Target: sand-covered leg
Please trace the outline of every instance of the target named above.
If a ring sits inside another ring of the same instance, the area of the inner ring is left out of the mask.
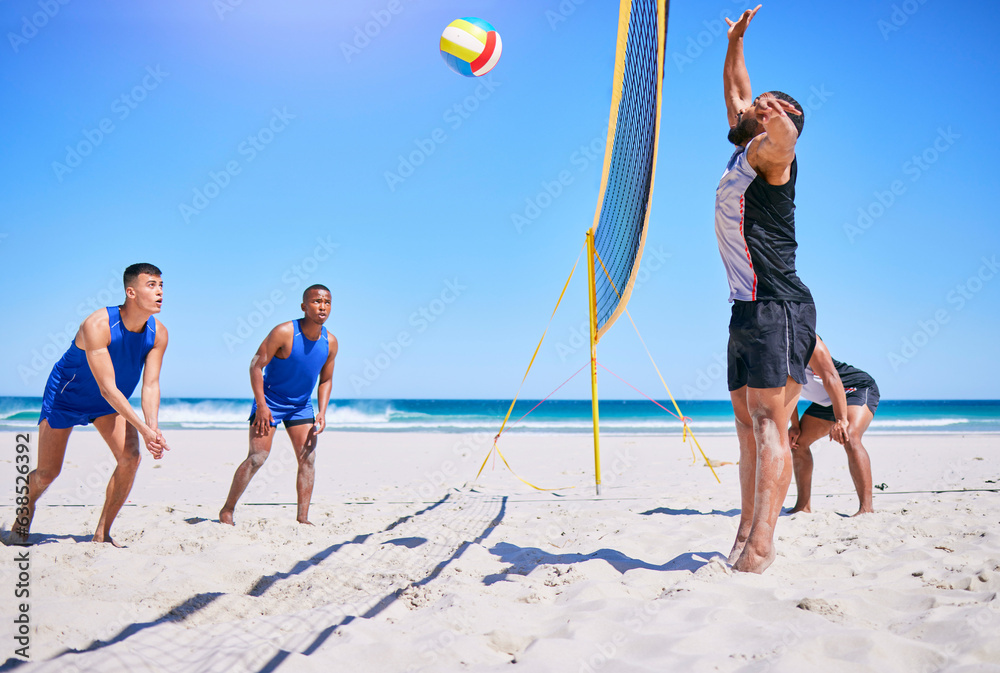
[[[757,449],[754,507],[751,528],[745,546],[733,566],[736,571],[762,573],[773,561],[776,555],[773,545],[774,530],[792,477],[792,462],[787,430],[792,408],[797,400],[800,386],[789,378],[787,384],[782,388],[756,389],[748,387],[747,402],[753,421],[753,428]]]
[[[94,425],[110,448],[117,462],[116,467],[110,478],[106,491],[106,499],[93,538],[94,542],[108,543],[118,547],[122,547],[111,539],[110,530],[118,513],[130,493],[141,458],[137,430],[117,413],[101,417],[94,421]]]
[[[37,503],[42,495],[53,481],[60,474],[68,441],[72,428],[52,428],[44,418],[39,425],[37,466],[28,476],[29,487],[27,513],[16,517],[7,540],[8,544],[24,546],[29,544],[29,534]]]
[[[800,433],[797,445],[791,448],[791,452],[797,495],[796,502],[790,513],[804,512],[811,513],[811,482],[814,463],[810,446],[827,435],[834,423],[804,413],[800,422]]]
[[[308,519],[308,515],[315,479],[315,450],[317,443],[317,437],[315,426],[311,423],[307,425],[296,425],[287,428],[297,460],[297,476],[296,481],[297,503],[297,522],[305,524],[312,524]]]
[[[736,420],[736,428],[740,451],[739,473],[741,497],[741,513],[736,538],[727,560],[731,564],[737,560],[742,552],[750,532],[753,516],[756,473],[757,449],[753,431],[753,423],[748,409],[746,395],[748,388],[744,387],[730,393]]]
[[[249,431],[249,450],[247,458],[238,466],[226,501],[219,514],[220,523],[234,525],[234,512],[236,505],[252,478],[264,463],[269,455],[275,433],[273,427],[263,434],[259,433],[256,427],[252,424]]]

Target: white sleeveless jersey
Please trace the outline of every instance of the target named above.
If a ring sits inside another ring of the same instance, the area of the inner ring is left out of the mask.
[[[805,369],[806,378],[806,382],[801,389],[801,397],[811,402],[824,406],[832,406],[832,401],[823,385],[822,378],[816,375],[808,365]]]

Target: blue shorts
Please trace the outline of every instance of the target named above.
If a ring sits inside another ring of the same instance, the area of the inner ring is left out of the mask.
[[[53,429],[64,429],[79,425],[84,426],[103,416],[117,413],[98,391],[96,396],[89,387],[80,388],[72,378],[65,382],[57,365],[51,372],[46,384],[38,423],[45,419]]]
[[[93,411],[83,411],[56,409],[48,408],[43,405],[39,420],[39,424],[44,420],[48,421],[50,427],[54,429],[64,429],[79,425],[82,426],[88,425],[98,418],[111,414],[118,413],[112,408],[110,412],[104,411],[97,412]]]
[[[311,424],[315,422],[315,414],[311,402],[300,406],[286,406],[273,403],[269,399],[268,406],[272,416],[271,426],[275,427],[282,421],[286,428],[298,425]],[[256,402],[254,401],[249,419],[249,423],[253,424],[255,420],[257,407]]]

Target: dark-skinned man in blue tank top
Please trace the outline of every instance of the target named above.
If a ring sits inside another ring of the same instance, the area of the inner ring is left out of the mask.
[[[323,327],[331,311],[331,293],[324,285],[312,285],[303,292],[303,318],[277,325],[261,344],[251,362],[250,377],[254,398],[250,419],[249,455],[237,469],[225,504],[219,514],[219,522],[232,525],[236,504],[252,478],[268,457],[278,423],[284,423],[297,459],[297,522],[309,525],[308,514],[314,483],[317,436],[325,430],[325,416],[332,387],[332,378],[338,347],[337,339]],[[313,412],[311,397],[318,380],[318,414]]]
[[[157,426],[160,399],[159,374],[168,339],[167,331],[153,315],[160,312],[163,295],[162,274],[156,266],[142,263],[129,266],[124,272],[125,300],[122,305],[97,310],[84,320],[68,350],[55,365],[47,381],[39,422],[37,466],[28,476],[29,493],[25,509],[18,512],[10,539],[13,544],[28,545],[29,532],[38,500],[61,471],[69,437],[74,426],[92,423],[112,451],[117,464],[108,484],[105,502],[92,540],[119,546],[111,539],[110,530],[116,516],[129,495],[140,462],[139,435],[153,459],[160,459],[169,448]],[[142,419],[127,401],[142,378]]]
[[[774,560],[773,532],[792,477],[792,459],[786,430],[815,344],[816,312],[810,292],[796,274],[794,204],[797,169],[796,145],[804,120],[801,107],[788,95],[774,90],[753,98],[743,53],[743,38],[760,5],[733,21],[728,19],[728,46],[724,66],[724,91],[729,127],[728,140],[736,146],[717,188],[715,229],[730,288],[729,300],[733,303],[728,350],[728,382],[740,447],[741,518],[729,560],[736,571],[762,573]]]

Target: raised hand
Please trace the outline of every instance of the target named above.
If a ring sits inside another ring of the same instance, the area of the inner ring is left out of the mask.
[[[762,5],[759,5],[753,9],[746,10],[740,17],[738,21],[734,22],[727,17],[725,19],[728,26],[727,35],[729,40],[737,39],[743,37],[750,22]]]

